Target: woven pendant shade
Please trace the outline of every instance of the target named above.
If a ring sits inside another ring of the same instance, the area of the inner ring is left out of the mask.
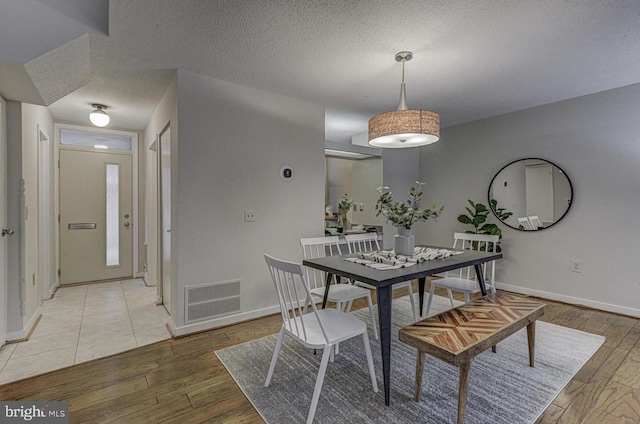
[[[439,140],[440,134],[440,118],[437,113],[425,110],[398,110],[396,111],[388,112],[377,115],[369,120],[369,144],[376,147],[387,148],[402,148],[415,147],[430,144]]]
[[[402,79],[399,102],[397,110],[380,114],[375,116],[369,120],[368,140],[371,146],[382,148],[406,148],[426,145],[437,142],[440,137],[440,118],[438,114],[427,110],[409,109],[407,105],[404,77],[404,64],[413,58],[413,52],[403,51],[395,54],[395,60],[402,63]]]

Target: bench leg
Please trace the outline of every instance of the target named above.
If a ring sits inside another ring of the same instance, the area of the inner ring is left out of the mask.
[[[469,361],[461,364],[459,371],[459,382],[458,405],[458,409],[457,424],[463,424],[464,420],[464,416],[466,407],[468,387],[469,387],[470,373],[472,358]]]
[[[530,367],[534,367],[535,359],[535,320],[527,326],[527,333],[529,353],[529,357]]]
[[[419,398],[421,390],[421,385],[423,374],[424,362],[425,354],[417,350],[416,371],[416,376],[415,387],[414,400],[419,403]]]

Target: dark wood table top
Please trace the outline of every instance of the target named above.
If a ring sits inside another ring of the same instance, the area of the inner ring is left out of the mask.
[[[421,278],[431,275],[478,264],[502,258],[502,253],[484,252],[465,250],[463,254],[451,256],[447,258],[430,260],[405,268],[386,270],[379,270],[360,264],[344,260],[344,258],[355,256],[355,254],[338,256],[334,256],[312,259],[304,259],[303,265],[314,268],[336,275],[369,284],[376,287],[382,287],[405,281]],[[434,248],[452,250],[450,248],[431,246],[425,246]]]

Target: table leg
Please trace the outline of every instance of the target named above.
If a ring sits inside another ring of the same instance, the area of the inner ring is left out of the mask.
[[[419,314],[422,318],[423,312],[423,308],[424,298],[425,288],[426,284],[425,283],[426,277],[422,277],[418,279],[419,291],[419,302],[420,312]]]
[[[334,277],[334,274],[327,273],[327,276],[325,285],[325,289],[323,297],[322,309],[324,309],[326,306],[327,301],[332,278]],[[336,275],[336,283],[339,284],[340,282],[340,277]]]
[[[472,359],[467,362],[465,362],[460,365],[459,370],[458,407],[457,424],[463,424],[467,400],[467,396],[469,384],[470,371]]]
[[[482,295],[482,296],[486,296],[487,293],[485,284],[484,275],[482,267],[482,264],[475,264],[474,267],[475,269],[478,282]]]
[[[421,386],[423,375],[424,365],[425,353],[418,350],[417,351],[416,370],[416,374],[414,394],[414,401],[419,402],[419,399],[421,390]]]
[[[377,295],[378,311],[379,315],[378,319],[380,332],[379,332],[382,357],[383,374],[385,397],[385,404],[390,406],[390,368],[391,346],[391,286],[377,288]]]
[[[534,367],[535,361],[535,326],[536,322],[534,321],[527,325],[528,346],[529,350],[529,357],[530,367]]]

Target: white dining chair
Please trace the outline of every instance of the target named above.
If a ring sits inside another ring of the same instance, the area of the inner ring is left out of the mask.
[[[345,308],[347,313],[350,312],[350,308],[353,301],[360,298],[366,298],[368,305],[371,323],[375,339],[378,340],[378,332],[374,315],[371,291],[363,287],[352,284],[333,284],[330,286],[327,300],[336,304],[336,309],[341,310]],[[301,238],[300,243],[302,247],[304,259],[311,259],[342,254],[339,244],[340,240],[339,236],[329,236],[327,237],[319,237]],[[326,273],[317,269],[305,267],[306,274],[312,296],[324,298],[326,279]]]
[[[530,231],[535,229],[532,225],[528,217],[519,217],[518,219],[517,217],[518,224],[525,230]]]
[[[277,293],[283,323],[276,344],[265,382],[265,387],[269,387],[285,335],[289,336],[294,340],[311,349],[322,349],[323,353],[316,379],[315,386],[307,419],[308,424],[313,422],[329,359],[333,360],[333,346],[339,342],[362,335],[368,368],[373,389],[377,393],[378,389],[366,324],[360,320],[338,310],[330,308],[318,310],[314,302],[311,302],[312,311],[308,312],[308,300],[312,295],[301,264],[280,260],[265,254],[264,256]]]
[[[425,316],[428,317],[434,294],[436,288],[443,288],[447,290],[450,301],[452,307],[454,307],[453,290],[464,293],[464,303],[468,303],[470,299],[470,294],[480,292],[475,270],[474,266],[470,266],[453,271],[447,272],[443,278],[431,281],[431,286],[428,299]],[[454,233],[454,237],[453,250],[471,250],[487,252],[496,252],[499,236],[495,235],[472,234],[466,233]],[[495,294],[495,260],[486,263],[483,267],[483,277],[485,280],[485,286]],[[487,272],[488,267],[490,269],[488,279]]]
[[[544,226],[537,215],[533,215],[527,217],[530,223],[533,230],[537,230],[543,228],[544,228]]]
[[[372,233],[356,234],[349,234],[345,235],[345,239],[347,242],[349,253],[372,252],[370,251],[381,250],[379,245],[377,232],[370,232]],[[415,300],[413,289],[411,281],[401,282],[392,286],[392,289],[408,288],[409,293],[409,297],[415,322],[419,320]],[[375,289],[376,288],[365,283],[356,281],[357,284],[367,288]]]

